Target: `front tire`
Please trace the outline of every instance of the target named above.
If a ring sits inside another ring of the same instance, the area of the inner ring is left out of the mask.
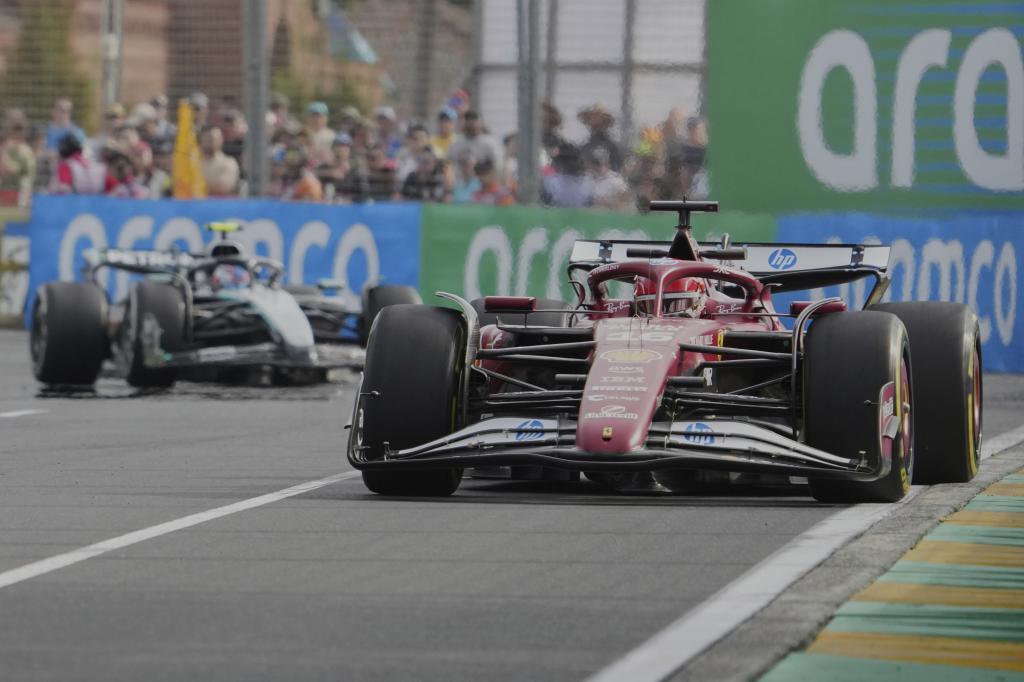
[[[384,459],[386,441],[388,449],[395,450],[416,446],[451,433],[457,428],[465,356],[466,340],[461,314],[451,309],[409,304],[389,306],[380,311],[370,333],[361,391],[364,395],[356,422],[361,425],[358,442],[367,461]],[[402,496],[448,496],[455,492],[461,482],[462,469],[417,470],[363,470],[362,475],[366,487],[377,494]]]
[[[915,452],[917,458],[913,482],[927,484],[965,482],[971,480],[977,472],[980,461],[982,414],[982,373],[980,333],[977,316],[964,304],[929,301],[880,304],[871,309],[890,313],[898,317],[906,327],[912,351],[913,361],[912,384],[915,388],[916,428]]]
[[[358,331],[361,345],[365,347],[368,343],[369,335],[375,320],[381,311],[387,306],[406,304],[422,304],[422,300],[417,290],[413,287],[405,285],[380,285],[365,289],[363,296],[363,308],[358,323]]]
[[[185,301],[180,289],[170,284],[144,280],[133,286],[130,292],[122,328],[122,340],[121,345],[126,381],[133,387],[145,388],[170,387],[175,381],[175,372],[171,369],[146,367],[144,359],[145,353],[144,336],[147,332],[147,325],[156,325],[159,331],[159,347],[166,352],[179,351],[185,345],[186,313]]]
[[[803,371],[805,440],[807,444],[833,454],[852,459],[864,458],[871,469],[878,469],[887,457],[892,463],[885,477],[869,482],[835,479],[809,479],[812,495],[822,502],[894,502],[903,498],[909,490],[914,468],[913,388],[910,347],[906,331],[899,319],[886,312],[858,311],[824,316],[814,321],[807,332]],[[898,431],[893,439],[883,437],[884,409],[891,409],[898,423]]]
[[[105,293],[97,286],[89,283],[51,282],[39,287],[32,311],[30,338],[30,350],[34,377],[42,383],[53,385],[91,385],[95,383],[108,350],[108,342],[106,330],[107,304]]]

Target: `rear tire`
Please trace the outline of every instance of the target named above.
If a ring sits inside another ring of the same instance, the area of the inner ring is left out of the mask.
[[[385,453],[384,442],[392,450],[412,447],[452,433],[457,428],[466,343],[462,314],[450,309],[407,304],[389,306],[380,311],[370,333],[361,392],[365,394],[379,393],[365,396],[357,420],[362,426],[359,433],[364,457],[369,460],[381,460]],[[438,469],[434,470],[400,471],[375,470],[361,472],[368,490],[379,494],[401,496],[448,496],[455,492],[462,479],[462,469]]]
[[[916,430],[914,482],[927,484],[965,482],[971,480],[977,472],[980,461],[982,406],[981,344],[978,319],[966,304],[929,301],[880,304],[871,309],[895,314],[906,327],[912,351],[913,363],[912,385],[915,389]]]
[[[40,286],[33,307],[31,321],[30,350],[34,377],[41,383],[55,385],[92,385],[96,380],[108,351],[108,340],[106,331],[107,303],[105,294],[97,285],[86,283],[52,282]]]
[[[145,367],[144,362],[143,332],[148,320],[153,320],[159,328],[160,334],[159,347],[166,352],[174,352],[182,349],[185,343],[186,315],[185,300],[179,288],[169,284],[144,280],[134,285],[130,291],[122,327],[122,352],[125,368],[126,381],[132,386],[142,388],[167,387],[172,386],[176,378],[174,369]]]
[[[869,482],[834,479],[808,479],[812,495],[822,502],[894,502],[904,497],[909,489],[914,463],[912,375],[910,368],[910,349],[906,331],[896,316],[884,312],[859,311],[823,316],[812,323],[806,337],[803,374],[805,439],[807,444],[833,454],[852,459],[864,457],[871,468],[876,469],[884,459],[880,399],[883,388],[891,382],[895,384],[892,409],[899,422],[899,431],[891,442],[891,469],[883,478]],[[903,403],[911,405],[910,411],[904,410]]]
[[[367,346],[370,332],[374,321],[381,311],[387,306],[406,304],[422,304],[422,300],[418,292],[414,287],[403,285],[382,285],[369,288],[364,291],[362,312],[358,321],[358,328],[360,343],[363,347]]]

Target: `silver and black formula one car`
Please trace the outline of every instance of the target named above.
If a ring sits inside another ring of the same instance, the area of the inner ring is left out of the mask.
[[[808,478],[812,494],[821,501],[896,501],[904,496],[912,482],[966,481],[978,468],[981,427],[982,376],[978,320],[967,306],[945,302],[884,303],[890,248],[872,245],[747,244],[700,244],[691,237],[690,211],[717,211],[717,202],[653,202],[652,210],[678,211],[680,219],[673,242],[579,241],[574,248],[568,272],[579,299],[572,306],[520,296],[494,296],[475,303],[442,292],[458,309],[408,304],[382,310],[371,329],[363,378],[352,421],[347,457],[372,492],[396,495],[446,495],[456,491],[465,469],[510,477],[585,476],[619,490],[684,491],[722,472]],[[876,280],[864,310],[850,312],[839,298],[793,303],[786,312],[774,309],[774,292],[824,287],[868,277]]]
[[[138,387],[167,387],[177,379],[229,381],[245,378],[252,372],[269,373],[273,382],[306,383],[325,379],[329,368],[362,365],[361,345],[365,345],[366,331],[380,308],[397,303],[420,303],[418,292],[412,287],[393,285],[369,286],[363,293],[363,309],[352,310],[324,291],[337,287],[335,282],[322,282],[318,287],[282,285],[283,266],[274,260],[244,255],[241,245],[226,238],[241,227],[235,223],[212,223],[206,228],[220,234],[205,254],[107,249],[86,251],[86,282],[50,282],[39,287],[31,314],[30,350],[35,378],[50,385],[89,385],[95,383],[105,359],[111,359],[130,385]],[[124,300],[111,304],[96,275],[105,267],[139,275]]]

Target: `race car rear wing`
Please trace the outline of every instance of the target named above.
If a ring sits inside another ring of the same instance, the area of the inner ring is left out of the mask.
[[[723,258],[722,244],[715,242],[700,242],[702,259],[714,262],[721,262],[745,271],[758,278],[763,284],[775,284],[774,291],[793,291],[840,284],[871,276],[882,281],[889,266],[890,247],[882,245],[840,244],[759,243],[732,243],[726,251],[733,260]],[[671,242],[657,242],[618,240],[577,240],[571,253],[569,268],[588,270],[607,263],[638,261],[667,257]]]

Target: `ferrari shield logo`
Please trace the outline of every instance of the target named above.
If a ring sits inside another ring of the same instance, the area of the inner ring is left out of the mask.
[[[610,440],[613,435],[613,427],[608,426],[603,428],[602,433],[602,438],[605,440]]]

